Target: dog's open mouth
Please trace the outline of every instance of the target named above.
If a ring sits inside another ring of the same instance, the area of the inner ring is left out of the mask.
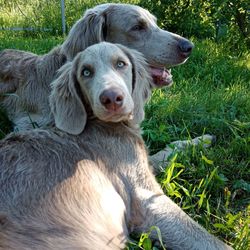
[[[151,74],[154,83],[156,87],[160,87],[169,86],[171,85],[173,81],[172,80],[171,69],[165,69],[164,67],[160,68],[158,67],[150,66]]]

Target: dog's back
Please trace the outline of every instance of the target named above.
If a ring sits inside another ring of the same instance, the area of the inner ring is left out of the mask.
[[[7,49],[2,51],[0,54],[0,98],[1,104],[5,109],[10,119],[14,124],[18,124],[18,129],[22,130],[23,129],[32,128],[33,126],[32,122],[35,121],[38,127],[45,126],[48,122],[50,111],[48,101],[48,96],[50,92],[50,84],[56,76],[56,72],[66,61],[66,57],[61,52],[60,46],[55,48],[47,54],[39,56],[32,53],[18,50]]]
[[[35,61],[38,56],[39,55],[33,54],[33,53],[20,50],[12,49],[5,49],[0,52],[0,59],[1,57],[0,64],[0,78],[5,79],[3,80],[10,78],[15,78],[15,77],[19,78],[24,74],[21,74],[21,71],[25,72],[24,70],[26,65],[32,63],[32,61]]]
[[[129,220],[130,216],[130,186],[122,181],[130,173],[134,171],[141,172],[132,166],[139,163],[139,157],[145,158],[146,153],[141,140],[137,135],[129,132],[125,126],[113,124],[105,125],[94,122],[88,125],[84,134],[80,137],[71,137],[61,133],[38,130],[18,135],[11,135],[1,142],[0,147],[1,176],[0,181],[1,190],[0,197],[0,212],[2,224],[0,228],[0,249],[33,249],[39,247],[39,249],[75,249],[123,249],[128,235],[126,224]],[[144,182],[144,174],[137,176]]]
[[[28,71],[33,72],[34,72],[35,64],[37,60],[38,56],[32,53],[19,50],[10,49],[6,49],[2,51],[1,50],[0,55],[0,94],[5,94],[9,92],[12,93],[18,88],[20,83],[23,84],[26,80]],[[28,66],[28,70],[25,68]]]

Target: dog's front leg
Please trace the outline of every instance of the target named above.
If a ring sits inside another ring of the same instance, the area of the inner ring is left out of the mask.
[[[208,232],[192,219],[179,207],[169,198],[163,194],[157,194],[145,189],[139,188],[135,191],[136,199],[139,199],[140,206],[144,218],[142,221],[141,225],[136,225],[135,231],[139,233],[149,231],[150,227],[155,226],[160,229],[164,245],[168,248],[175,250],[189,250],[193,249],[202,250],[215,250],[232,249],[232,248],[210,234]],[[157,240],[157,236],[156,232],[152,232],[151,236]]]
[[[187,140],[183,140],[175,141],[167,145],[166,148],[153,155],[149,157],[151,164],[153,167],[154,174],[157,174],[164,170],[168,164],[170,156],[172,156],[174,153],[186,150],[189,147],[196,146],[200,146],[204,148],[206,148],[210,147],[215,140],[215,136],[209,135],[210,134],[205,134],[205,135],[197,137],[193,139]]]

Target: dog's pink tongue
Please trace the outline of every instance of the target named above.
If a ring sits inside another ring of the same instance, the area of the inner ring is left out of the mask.
[[[151,74],[155,85],[158,87],[168,86],[171,85],[172,81],[172,77],[171,72],[170,70],[166,70],[165,68],[159,68],[151,67]]]

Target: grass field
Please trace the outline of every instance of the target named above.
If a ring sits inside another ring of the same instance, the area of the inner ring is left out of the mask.
[[[151,99],[146,108],[146,118],[142,125],[144,139],[152,154],[162,149],[168,143],[175,140],[185,139],[207,133],[215,135],[218,141],[210,149],[192,148],[171,158],[171,163],[166,167],[166,171],[157,177],[166,193],[190,215],[212,233],[237,249],[245,250],[250,248],[250,101],[250,54],[246,51],[233,51],[227,45],[217,44],[209,40],[198,41],[194,40],[196,46],[192,55],[187,63],[172,70],[175,83],[171,88],[155,90]],[[0,50],[6,48],[14,48],[28,50],[40,54],[45,53],[63,40],[59,37],[39,38],[31,38],[14,35],[10,33],[0,33]],[[129,244],[128,249],[153,249],[146,233],[137,242]],[[2,137],[11,130],[10,124],[1,110],[0,117],[0,132]]]

